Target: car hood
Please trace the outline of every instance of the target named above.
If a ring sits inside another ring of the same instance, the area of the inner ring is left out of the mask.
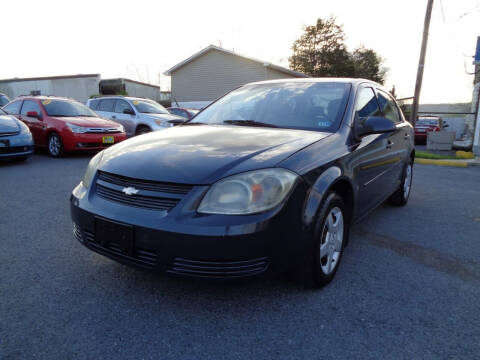
[[[256,169],[272,167],[297,151],[329,135],[325,133],[310,131],[252,127],[230,126],[191,125],[174,127],[158,132],[154,132],[132,138],[107,149],[104,154],[99,168],[104,171],[129,177],[157,181],[191,184],[211,184],[219,179],[232,174]]]
[[[116,127],[120,125],[115,122],[97,117],[84,117],[78,116],[80,117],[51,117],[60,121],[67,122],[71,124],[83,127],[99,127],[103,128]]]
[[[21,131],[18,123],[16,119],[12,116],[8,115],[0,115],[0,133],[8,133]]]

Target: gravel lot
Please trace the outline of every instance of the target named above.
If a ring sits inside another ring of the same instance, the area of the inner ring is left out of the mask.
[[[479,358],[480,348],[480,168],[449,168],[421,165],[415,165],[413,191],[408,207],[399,208],[383,205],[353,229],[352,238],[334,282],[320,291],[305,290],[284,279],[261,280],[235,285],[222,285],[169,278],[128,268],[85,249],[72,237],[68,198],[72,189],[79,181],[90,157],[84,155],[61,159],[52,159],[43,154],[36,154],[23,164],[0,163],[0,359],[347,359]]]

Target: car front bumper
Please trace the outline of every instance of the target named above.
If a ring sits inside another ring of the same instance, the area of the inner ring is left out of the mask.
[[[90,133],[78,134],[71,133],[62,134],[62,139],[64,143],[65,150],[70,151],[80,151],[99,150],[104,149],[110,146],[118,143],[126,139],[126,133],[114,133],[96,134]],[[103,140],[104,137],[113,137],[113,143],[104,143]]]
[[[120,204],[97,197],[92,189],[88,191],[80,184],[74,191],[71,198],[71,212],[74,236],[87,248],[124,264],[140,268],[187,277],[218,279],[238,279],[258,276],[267,273],[276,273],[286,271],[302,262],[310,232],[302,224],[302,207],[306,192],[305,183],[299,183],[285,204],[264,213],[244,216],[210,215],[199,214],[190,208],[193,200],[202,196],[206,190],[205,186],[195,187],[192,194],[175,208],[167,214]],[[99,219],[133,226],[134,247],[127,252],[115,243],[115,239],[106,244],[99,242],[95,232]]]
[[[21,134],[3,137],[0,137],[0,158],[7,158],[24,157],[29,155],[33,153],[34,149],[32,135],[29,133],[25,134]]]

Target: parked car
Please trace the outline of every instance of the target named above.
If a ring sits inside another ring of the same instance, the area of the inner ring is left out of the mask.
[[[419,116],[416,121],[414,129],[415,133],[415,142],[426,142],[428,132],[435,131],[433,132],[440,131],[444,128],[448,127],[448,124],[444,124],[442,118],[437,116]]]
[[[5,94],[1,93],[0,94],[0,108],[7,104],[10,100]]]
[[[70,204],[75,237],[88,248],[125,264],[188,277],[224,279],[256,276],[264,273],[290,271],[308,286],[320,287],[332,280],[338,268],[351,226],[387,199],[394,205],[406,205],[410,194],[414,153],[413,128],[405,119],[394,99],[381,85],[366,80],[329,78],[267,81],[245,85],[219,99],[186,124],[128,140],[96,155],[89,164],[83,179],[73,191]]]
[[[57,97],[33,96],[28,96],[15,99],[5,106],[4,110],[8,113],[15,116],[26,124],[32,132],[35,146],[47,148],[51,156],[58,157],[70,151],[100,150],[126,139],[126,135],[123,126],[111,121],[102,119],[89,108],[75,100]]]
[[[25,124],[18,120],[13,116],[9,115],[0,108],[0,159],[11,159],[20,161],[24,161],[32,153],[34,148],[32,135],[29,129]]]
[[[110,119],[123,125],[128,137],[164,129],[173,126],[169,121],[174,120],[182,120],[182,118],[171,114],[160,104],[152,100],[140,98],[119,96],[108,96],[88,100],[86,105],[96,112],[103,118]]]
[[[193,118],[200,110],[194,109],[185,108],[175,107],[170,107],[166,109],[172,114],[183,117],[184,118],[189,120]]]

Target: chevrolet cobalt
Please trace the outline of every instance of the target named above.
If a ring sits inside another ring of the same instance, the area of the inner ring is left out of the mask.
[[[83,179],[73,191],[71,198],[71,212],[74,236],[89,249],[125,264],[161,272],[196,278],[233,279],[252,277],[268,272],[288,272],[308,287],[320,287],[331,281],[339,267],[344,249],[347,244],[350,226],[386,200],[397,206],[406,205],[411,190],[414,153],[414,133],[392,96],[380,85],[366,80],[329,78],[267,81],[245,85],[227,94],[203,110],[192,120],[182,125],[136,137],[113,146],[97,154],[90,162]]]

